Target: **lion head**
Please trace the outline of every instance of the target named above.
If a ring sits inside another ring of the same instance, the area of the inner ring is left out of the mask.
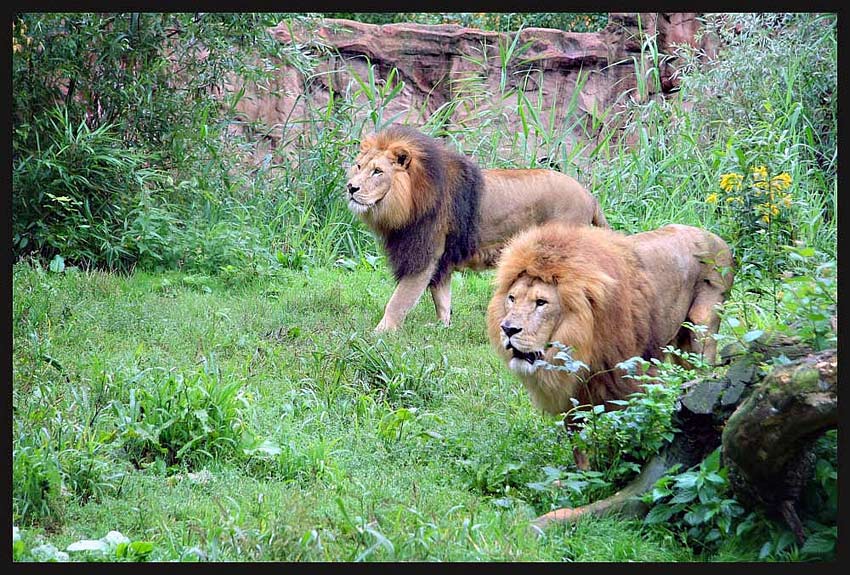
[[[348,207],[368,225],[381,233],[397,230],[426,213],[433,208],[438,199],[442,175],[434,165],[439,162],[441,151],[434,140],[415,130],[404,126],[393,126],[377,134],[372,135],[362,140],[359,154],[348,171],[347,191]]]
[[[609,244],[617,239],[607,236],[608,230],[571,227],[556,222],[522,232],[510,242],[501,256],[495,279],[496,288],[489,305],[487,315],[488,335],[495,350],[526,387],[534,404],[544,411],[555,414],[570,410],[573,406],[570,399],[577,398],[583,403],[597,403],[603,397],[620,399],[618,390],[611,390],[609,384],[591,378],[601,363],[604,348],[617,338],[616,317],[611,313],[613,300],[619,297],[618,283],[606,269],[610,270],[610,259],[594,240],[602,235]],[[546,364],[555,365],[561,362],[554,357],[559,351],[552,342],[572,347],[572,358],[589,366],[574,372],[546,369]],[[626,384],[630,391],[636,390],[635,386]],[[601,385],[607,389],[597,389]]]

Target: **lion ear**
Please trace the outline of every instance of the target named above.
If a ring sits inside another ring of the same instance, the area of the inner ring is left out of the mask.
[[[360,148],[361,152],[364,152],[370,149],[374,146],[377,137],[373,134],[368,136],[361,141]]]
[[[407,169],[410,163],[411,157],[409,149],[404,144],[396,144],[389,148],[388,152],[391,158],[405,169]]]
[[[600,272],[583,286],[585,296],[591,306],[596,308],[604,306],[608,296],[617,281],[605,273]]]

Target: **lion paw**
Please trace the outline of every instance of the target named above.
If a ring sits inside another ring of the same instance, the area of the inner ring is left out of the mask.
[[[388,321],[386,319],[382,319],[379,323],[374,330],[375,333],[380,333],[391,332],[397,330],[399,326],[398,325]]]

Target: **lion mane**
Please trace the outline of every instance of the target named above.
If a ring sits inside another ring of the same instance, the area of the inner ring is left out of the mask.
[[[503,247],[512,235],[531,226],[554,220],[580,225],[608,226],[595,198],[570,176],[548,169],[481,169],[469,158],[446,147],[442,142],[408,126],[395,125],[363,139],[358,157],[350,169],[347,185],[349,208],[376,233],[383,246],[398,285],[376,330],[396,329],[426,288],[430,287],[439,320],[448,325],[450,321],[450,279],[452,270],[466,268],[480,270],[494,266]]]
[[[370,145],[377,149],[402,150],[409,162],[406,172],[397,173],[393,182],[397,205],[394,215],[399,212],[406,214],[405,218],[378,220],[373,222],[380,232],[387,255],[396,280],[421,271],[435,258],[437,247],[434,238],[445,235],[445,243],[429,285],[439,285],[452,267],[470,258],[476,252],[478,235],[478,211],[483,182],[481,171],[469,158],[448,149],[435,140],[414,129],[404,126],[393,126],[376,135]]]
[[[715,305],[723,302],[733,280],[731,251],[721,238],[705,230],[676,224],[629,236],[607,229],[568,226],[552,223],[525,231],[513,239],[502,254],[494,280],[495,290],[487,310],[487,334],[497,354],[512,368],[528,390],[533,403],[543,411],[555,414],[572,410],[572,397],[582,405],[601,405],[615,399],[621,400],[640,389],[639,384],[616,365],[636,355],[645,359],[662,357],[662,348],[668,344],[704,355],[706,360],[713,363],[717,345],[711,336],[720,327]],[[519,307],[521,303],[506,303],[519,286],[529,285],[556,295],[558,309],[548,321],[543,315],[546,308]],[[573,347],[572,356],[589,367],[575,374],[534,366],[533,359],[558,365],[557,348],[549,345],[552,341]],[[514,340],[524,327],[529,330],[535,313],[539,313],[542,333],[525,333],[522,340]],[[700,336],[682,326],[685,321],[707,326],[707,333]],[[511,349],[515,343],[522,351]]]

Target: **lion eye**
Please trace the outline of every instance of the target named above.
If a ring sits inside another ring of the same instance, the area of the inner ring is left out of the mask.
[[[378,168],[375,168],[372,173],[372,175],[378,175],[383,173],[383,171]]]
[[[548,303],[548,301],[541,299],[537,299],[536,302],[535,301],[537,307],[540,307]]]
[[[515,302],[515,297],[512,295],[508,295],[508,301],[512,303]]]

